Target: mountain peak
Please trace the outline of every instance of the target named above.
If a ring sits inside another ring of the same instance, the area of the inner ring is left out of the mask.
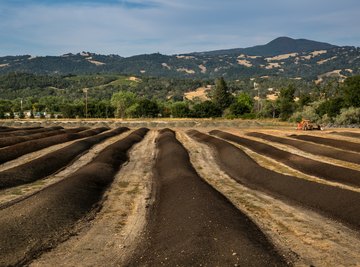
[[[269,56],[273,56],[283,54],[294,53],[309,52],[317,50],[325,50],[337,47],[327,43],[314,41],[305,39],[293,39],[289,37],[278,37],[265,45],[261,45],[248,48],[244,48],[244,52],[250,55]]]

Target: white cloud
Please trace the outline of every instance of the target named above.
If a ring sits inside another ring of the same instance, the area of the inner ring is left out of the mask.
[[[271,1],[251,0],[230,0],[224,1],[206,0],[147,0],[118,0],[119,4],[112,0],[111,4],[99,1],[95,6],[68,0],[62,4],[46,4],[44,0],[39,4],[29,2],[25,5],[13,5],[7,0],[0,3],[0,41],[0,54],[17,54],[56,55],[69,52],[90,51],[100,53],[114,53],[127,56],[136,54],[158,52],[170,54],[187,52],[250,46],[265,43],[276,37],[286,35],[298,38],[306,38],[330,42],[344,40],[354,42],[349,44],[359,44],[360,34],[356,28],[360,21],[357,15],[360,11],[358,2],[347,0],[329,5],[328,1],[322,0],[315,1],[305,0],[301,1],[275,0]],[[348,7],[347,3],[353,5]]]

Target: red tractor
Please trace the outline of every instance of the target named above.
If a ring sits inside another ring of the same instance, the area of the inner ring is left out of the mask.
[[[298,123],[297,128],[297,130],[305,130],[303,131],[312,130],[322,130],[321,126],[315,123],[312,123],[310,120],[302,119],[302,121]]]

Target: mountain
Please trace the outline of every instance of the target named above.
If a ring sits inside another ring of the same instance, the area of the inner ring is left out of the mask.
[[[33,57],[29,55],[0,57],[0,74],[19,72],[54,75],[108,73],[114,73],[129,74],[137,76],[144,76],[211,79],[221,76],[234,80],[244,78],[268,76],[277,76],[300,79],[313,80],[320,80],[327,76],[336,76],[341,78],[351,75],[360,74],[360,48],[349,46],[341,47],[325,43],[302,39],[294,39],[287,37],[280,37],[266,44],[252,47],[174,55],[163,55],[158,53],[134,56],[125,58],[117,55],[102,55],[86,52],[75,54],[67,54],[60,56]]]
[[[338,47],[327,43],[313,41],[305,39],[294,39],[287,37],[279,37],[264,45],[260,45],[247,48],[239,48],[223,50],[218,50],[206,52],[194,53],[192,55],[199,55],[216,56],[223,55],[244,54],[252,56],[274,56],[282,54],[294,53],[309,52],[319,50],[325,50],[330,49]]]

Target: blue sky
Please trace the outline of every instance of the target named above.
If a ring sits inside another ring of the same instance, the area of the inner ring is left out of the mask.
[[[88,51],[103,54],[118,54],[124,56],[159,52],[165,54],[174,54],[190,52],[242,47],[264,44],[279,36],[288,36],[294,38],[303,38],[327,42],[334,44],[360,46],[360,0],[223,0],[101,0],[0,0],[0,56],[29,54],[34,55],[59,55],[70,52],[74,53]]]

